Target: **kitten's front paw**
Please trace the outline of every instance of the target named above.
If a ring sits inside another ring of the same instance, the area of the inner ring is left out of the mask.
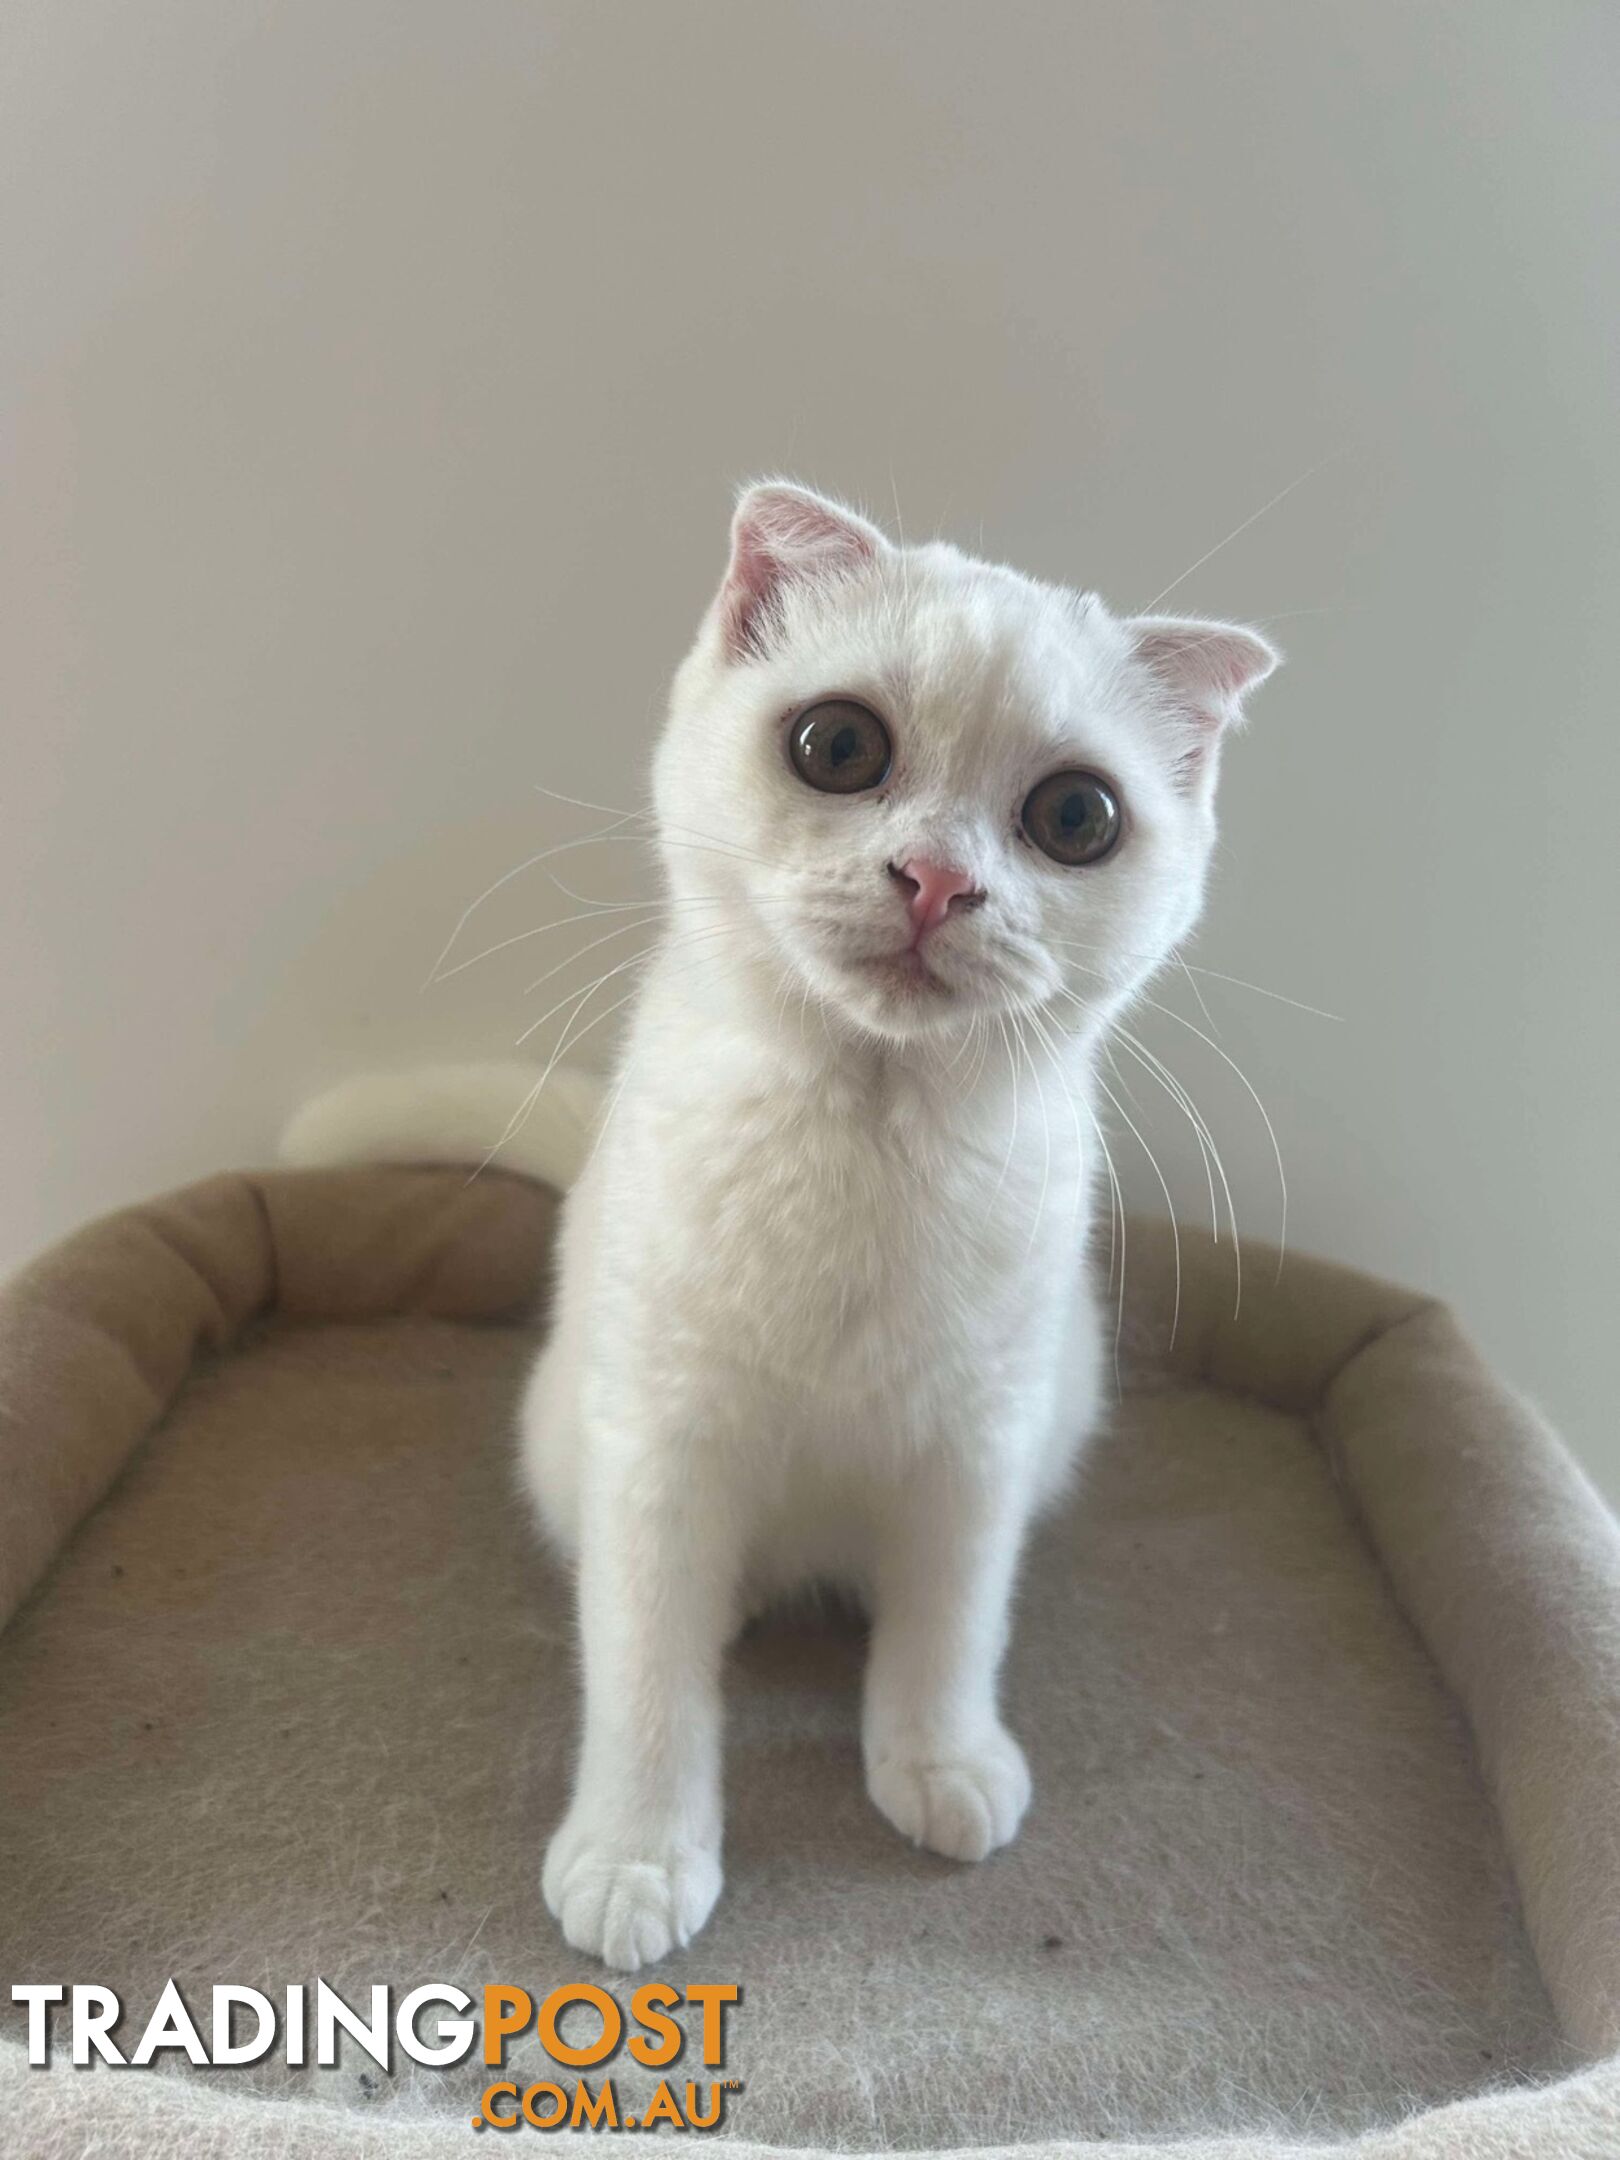
[[[600,1958],[609,1966],[632,1972],[686,1945],[706,1922],[719,1894],[722,1876],[718,1851],[687,1846],[633,1853],[578,1832],[565,1820],[548,1849],[542,1880],[544,1898],[570,1946]]]
[[[868,1791],[875,1805],[904,1836],[936,1853],[960,1861],[979,1861],[1014,1837],[1030,1800],[1031,1781],[1021,1748],[1004,1727],[996,1726],[975,1744],[931,1751],[906,1744],[872,1750],[867,1765]]]

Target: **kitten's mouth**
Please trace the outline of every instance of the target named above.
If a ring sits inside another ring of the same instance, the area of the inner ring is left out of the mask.
[[[954,994],[951,986],[940,978],[929,966],[922,950],[915,946],[872,957],[859,963],[863,972],[894,994],[905,996],[935,996],[948,997]]]

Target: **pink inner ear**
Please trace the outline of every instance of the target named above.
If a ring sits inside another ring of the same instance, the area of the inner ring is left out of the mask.
[[[1219,706],[1211,719],[1230,719],[1229,709],[1271,673],[1278,656],[1262,637],[1231,622],[1165,622],[1142,618],[1136,622],[1136,657],[1145,661],[1166,687],[1195,706]]]
[[[1137,652],[1171,687],[1195,702],[1236,700],[1273,669],[1277,657],[1266,644],[1252,633],[1219,625],[1190,624],[1183,627],[1145,632],[1137,643]]]
[[[807,492],[785,487],[767,486],[751,490],[740,505],[733,523],[731,556],[720,597],[727,646],[736,657],[758,654],[763,648],[762,630],[773,602],[786,585],[797,580],[846,572],[874,559],[880,535],[862,520]]]
[[[1188,781],[1200,770],[1224,727],[1241,718],[1243,696],[1274,670],[1279,656],[1261,636],[1240,626],[1186,619],[1138,618],[1133,627],[1134,651],[1172,695],[1183,720],[1190,723],[1176,761],[1178,774]]]

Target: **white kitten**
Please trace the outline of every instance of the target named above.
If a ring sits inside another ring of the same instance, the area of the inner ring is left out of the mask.
[[[868,1793],[902,1834],[956,1860],[978,1860],[1014,1836],[1030,1796],[1029,1772],[996,1702],[1015,1574],[1030,1518],[1058,1494],[1102,1396],[1099,1326],[1082,1268],[1096,1144],[1093,1066],[1109,1023],[1195,922],[1211,850],[1218,739],[1277,657],[1254,632],[1214,623],[1112,617],[1100,602],[934,546],[898,549],[865,520],[800,489],[772,483],[743,496],[724,583],[677,678],[655,769],[655,808],[672,906],[636,999],[608,1123],[565,1207],[555,1325],[526,1399],[524,1459],[543,1520],[577,1562],[586,1713],[572,1803],[545,1858],[544,1893],[569,1942],[627,1970],[660,1958],[703,1926],[721,1888],[721,1663],[726,1642],[751,1606],[810,1578],[848,1584],[873,1618],[862,1727]],[[288,1147],[299,1158],[436,1152],[398,1099],[350,1096],[342,1116],[314,1105]]]

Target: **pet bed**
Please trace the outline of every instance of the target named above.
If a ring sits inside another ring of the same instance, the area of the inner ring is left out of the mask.
[[[1234,1319],[1229,1254],[1188,1239],[1180,1329],[1169,1345],[1170,1257],[1161,1228],[1130,1234],[1125,1397],[1071,1504],[1031,1552],[1005,1691],[1037,1793],[1020,1841],[976,1870],[908,1850],[863,1797],[857,1741],[858,1629],[813,1613],[760,1625],[733,1650],[729,1677],[727,1887],[710,1927],[667,1976],[742,1983],[724,2068],[741,2081],[720,2134],[735,2152],[904,2149],[1313,2160],[1616,2160],[1620,2118],[1620,1534],[1557,1440],[1490,1375],[1443,1308],[1327,1265],[1290,1258],[1278,1281],[1253,1253]],[[510,1428],[542,1298],[554,1198],[515,1178],[380,1168],[220,1178],[97,1223],[31,1266],[0,1301],[0,1996],[18,1979],[106,1982],[142,2022],[169,1975],[206,2001],[209,1983],[513,1981],[534,1991],[603,1974],[562,1945],[538,1895],[540,1853],[564,1798],[576,1706],[568,1585],[537,1546],[512,1476]],[[27,2068],[17,2011],[0,2042],[0,2147],[16,2160],[88,2154],[427,2160],[466,2153],[482,2068],[190,2069]]]

